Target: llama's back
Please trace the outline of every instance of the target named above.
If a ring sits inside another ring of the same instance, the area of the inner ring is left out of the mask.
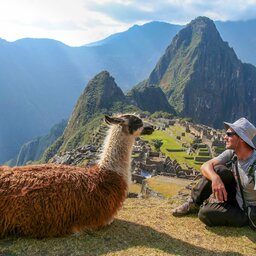
[[[107,224],[114,216],[124,200],[126,195],[127,186],[122,177],[112,172],[102,170],[97,166],[88,169],[71,166],[55,165],[35,165],[33,166],[0,169],[0,237],[13,232],[35,237],[54,236],[64,235],[85,229],[95,229]]]

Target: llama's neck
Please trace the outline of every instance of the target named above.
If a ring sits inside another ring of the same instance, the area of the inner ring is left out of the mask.
[[[102,153],[99,162],[99,166],[107,170],[113,171],[124,177],[124,178],[128,183],[129,176],[131,156],[132,148],[135,140],[133,136],[122,133],[122,128],[119,126],[112,126],[110,129],[105,141]]]

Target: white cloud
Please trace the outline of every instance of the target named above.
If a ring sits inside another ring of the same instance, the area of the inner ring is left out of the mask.
[[[59,40],[70,45],[80,45],[101,39],[109,35],[126,29],[135,24],[140,24],[154,20],[159,20],[174,23],[184,24],[198,16],[206,16],[215,20],[236,20],[256,18],[256,0],[172,0],[102,0],[1,0],[0,5],[0,37],[12,41],[20,38],[29,37],[45,37]]]
[[[0,5],[0,37],[12,41],[19,38],[30,37],[45,37],[59,40],[70,45],[81,45],[93,41],[101,39],[110,34],[126,29],[127,25],[114,20],[103,13],[94,12],[85,7],[90,1],[76,0],[10,0],[1,0]]]
[[[91,2],[88,6],[91,10],[108,15],[114,19],[127,22],[145,21],[154,20],[164,20],[170,22],[174,21],[183,23],[184,21],[188,22],[198,16],[204,16],[208,15],[211,19],[235,20],[248,17],[248,13],[253,13],[256,7],[256,0],[207,0],[157,0],[159,1],[151,0],[146,1],[142,0],[132,0],[127,3],[116,1],[109,1],[104,3],[96,2]],[[254,17],[250,18],[256,18],[256,12],[254,12]]]

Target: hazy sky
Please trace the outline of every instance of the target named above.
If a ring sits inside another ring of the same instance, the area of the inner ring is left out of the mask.
[[[256,18],[256,0],[152,0],[0,0],[0,37],[9,41],[13,41],[18,39],[27,37],[38,38],[48,38],[55,39],[72,46],[79,46],[84,44],[102,39],[114,33],[123,31],[135,24],[141,25],[150,21],[163,21],[178,24],[185,24],[198,16],[206,16],[214,20],[244,20]]]

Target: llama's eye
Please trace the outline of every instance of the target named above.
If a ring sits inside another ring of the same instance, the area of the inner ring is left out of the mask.
[[[143,123],[141,122],[133,122],[133,123],[129,125],[129,131],[131,134],[143,126]]]
[[[143,126],[143,124],[142,120],[138,119],[139,120],[134,121],[134,125],[139,126],[137,127],[142,126]]]

